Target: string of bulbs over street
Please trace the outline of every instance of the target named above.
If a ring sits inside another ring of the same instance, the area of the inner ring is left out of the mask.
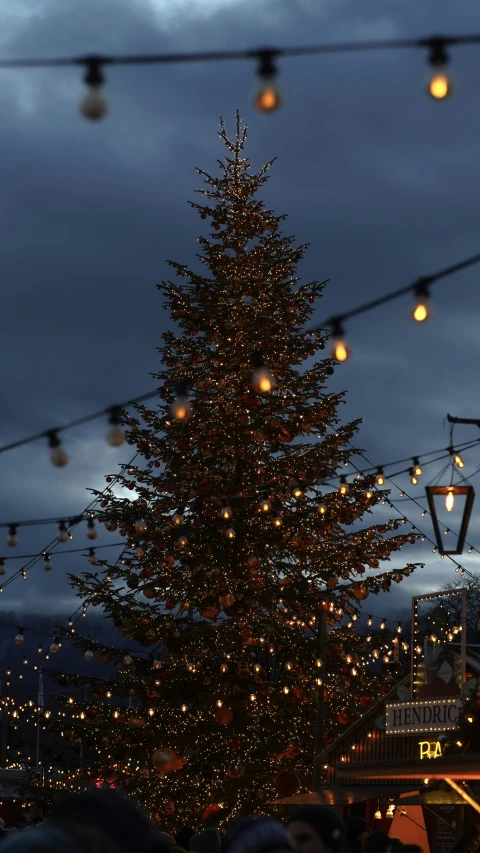
[[[253,98],[254,105],[261,113],[272,113],[279,109],[284,101],[277,81],[278,75],[277,62],[279,58],[346,53],[363,53],[381,50],[420,49],[427,52],[430,69],[426,83],[426,92],[432,99],[439,101],[447,99],[453,92],[453,83],[449,71],[449,56],[448,49],[452,46],[461,46],[480,43],[480,33],[459,35],[437,35],[416,38],[295,46],[285,48],[267,47],[245,50],[225,50],[168,54],[125,55],[121,56],[91,55],[66,58],[20,59],[0,60],[0,69],[26,69],[80,66],[85,68],[84,81],[86,89],[80,101],[80,112],[87,120],[98,121],[109,113],[109,104],[104,89],[105,80],[104,67],[116,66],[160,65],[199,62],[213,62],[244,59],[256,61],[258,82]]]

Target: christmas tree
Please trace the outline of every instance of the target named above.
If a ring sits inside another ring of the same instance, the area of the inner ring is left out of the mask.
[[[62,725],[71,739],[81,741],[98,778],[112,778],[133,792],[165,826],[198,825],[219,812],[231,816],[311,785],[317,690],[326,690],[325,744],[378,696],[385,679],[367,667],[383,654],[377,634],[356,635],[355,620],[361,601],[409,575],[414,563],[386,571],[381,564],[413,537],[395,533],[397,521],[362,526],[361,521],[384,497],[371,476],[339,477],[354,452],[351,444],[361,420],[342,425],[337,411],[344,394],[329,393],[325,385],[335,366],[331,357],[314,358],[325,347],[328,331],[305,332],[325,283],[300,284],[296,271],[306,249],[280,233],[286,215],[276,216],[257,198],[271,163],[255,174],[244,154],[246,131],[237,115],[235,140],[230,141],[222,121],[219,135],[227,150],[217,178],[198,168],[206,183],[200,204],[191,203],[211,233],[199,238],[198,270],[169,261],[177,280],[158,285],[177,328],[162,335],[159,404],[151,410],[137,405],[135,417],[124,415],[127,442],[137,448],[141,462],[122,469],[117,488],[102,496],[101,523],[128,538],[123,560],[71,579],[84,603],[100,607],[124,636],[118,648],[107,648],[67,630],[89,660],[95,653],[109,668],[104,679],[87,675],[69,680],[90,689],[84,702],[68,706],[72,718]],[[329,625],[326,662],[318,657],[318,619],[326,612]],[[330,670],[323,685],[325,662]]]

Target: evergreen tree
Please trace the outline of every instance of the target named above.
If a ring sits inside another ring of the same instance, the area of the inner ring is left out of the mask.
[[[125,635],[118,648],[108,649],[72,633],[72,637],[90,658],[92,651],[117,668],[104,679],[71,679],[93,688],[85,703],[76,704],[67,735],[82,742],[96,766],[133,791],[166,826],[198,825],[219,811],[231,816],[311,784],[317,690],[322,688],[324,662],[318,658],[318,615],[327,610],[330,629],[328,637],[325,740],[330,740],[379,695],[384,679],[367,668],[381,654],[378,636],[359,636],[344,623],[356,615],[361,601],[409,575],[414,563],[387,571],[381,565],[413,537],[396,533],[398,521],[361,526],[361,519],[384,498],[369,475],[337,483],[354,451],[351,444],[361,420],[342,425],[337,411],[344,395],[329,392],[325,385],[334,363],[330,357],[314,358],[326,343],[328,331],[305,332],[325,283],[300,284],[296,269],[306,250],[280,231],[285,215],[276,216],[258,198],[271,163],[255,174],[244,154],[246,131],[237,115],[235,140],[230,141],[222,121],[220,136],[228,151],[217,178],[198,168],[206,183],[200,204],[191,203],[212,233],[199,238],[198,270],[169,261],[177,279],[158,285],[177,328],[162,335],[159,402],[153,410],[137,405],[136,417],[124,415],[128,443],[136,447],[141,461],[122,470],[118,488],[102,498],[102,520],[106,528],[128,538],[123,560],[71,579],[81,599],[100,608]]]

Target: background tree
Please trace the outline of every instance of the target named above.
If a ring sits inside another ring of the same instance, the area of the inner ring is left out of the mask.
[[[227,149],[218,178],[198,169],[205,180],[201,204],[190,204],[210,226],[210,235],[200,237],[197,269],[169,261],[179,281],[159,284],[165,304],[178,328],[162,335],[159,402],[153,410],[138,405],[136,417],[124,415],[128,443],[137,448],[142,462],[123,469],[118,488],[102,499],[102,522],[128,539],[122,561],[71,579],[81,599],[103,611],[124,634],[122,645],[111,649],[72,634],[88,658],[94,652],[117,669],[103,682],[91,679],[88,701],[76,704],[68,736],[83,742],[97,764],[140,797],[164,825],[197,824],[218,812],[231,815],[310,785],[314,744],[316,692],[322,688],[324,661],[318,659],[318,613],[328,611],[330,680],[326,688],[331,737],[360,712],[380,689],[380,676],[366,673],[374,652],[380,657],[378,638],[359,637],[341,621],[355,615],[361,601],[409,575],[415,564],[380,571],[383,562],[415,537],[397,534],[398,521],[361,526],[361,519],[384,498],[369,476],[331,487],[356,451],[350,445],[361,420],[342,425],[337,410],[345,395],[327,392],[326,380],[333,372],[332,358],[314,359],[328,337],[326,331],[304,332],[325,283],[300,284],[295,270],[306,248],[280,232],[285,215],[276,216],[256,196],[267,180],[268,164],[255,174],[243,153],[247,133],[237,117],[235,140],[229,140],[222,122],[220,136]]]

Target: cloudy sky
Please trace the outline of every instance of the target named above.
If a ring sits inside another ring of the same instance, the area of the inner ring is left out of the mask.
[[[449,102],[430,102],[425,95],[426,55],[417,50],[289,59],[280,62],[284,107],[276,116],[257,115],[251,104],[255,66],[245,62],[109,69],[107,89],[111,107],[109,119],[93,125],[80,117],[76,107],[83,88],[79,69],[0,71],[1,383],[0,445],[151,389],[160,333],[168,325],[155,284],[169,275],[165,258],[192,263],[200,224],[186,202],[200,184],[194,166],[212,170],[223,152],[216,135],[220,115],[232,125],[237,107],[249,126],[249,156],[256,166],[277,156],[265,197],[278,213],[289,213],[287,232],[311,246],[300,271],[306,280],[331,278],[318,312],[319,321],[480,251],[478,204],[480,179],[478,82],[480,49],[474,46],[451,51],[457,92]],[[110,53],[166,52],[391,38],[480,31],[480,11],[468,0],[422,4],[412,0],[374,0],[366,5],[349,0],[43,0],[4,0],[0,14],[1,57],[39,57]],[[338,369],[331,388],[349,391],[344,416],[365,418],[359,444],[373,463],[378,464],[448,446],[445,414],[480,417],[478,390],[480,265],[435,287],[435,317],[427,327],[413,327],[408,297],[346,324],[354,357]],[[0,518],[4,521],[76,514],[89,502],[88,487],[103,488],[105,474],[115,472],[128,453],[106,447],[103,424],[90,424],[67,435],[71,464],[63,470],[52,469],[42,442],[1,455]],[[4,590],[4,608],[72,610],[73,606],[65,574],[86,567],[84,557],[76,555],[55,558],[53,573],[46,575],[40,565]],[[428,543],[410,548],[406,558],[427,561],[427,567],[393,600],[374,604],[379,616],[420,590],[433,589],[456,577],[451,564],[434,557]],[[22,529],[17,554],[37,553],[55,536],[55,527]],[[431,524],[414,504],[401,502],[401,511],[431,537]],[[474,508],[468,540],[480,547],[478,508]],[[459,441],[480,437],[476,427],[459,427],[454,438]],[[425,502],[422,490],[401,476],[394,481]],[[480,467],[480,452],[466,454],[468,472]],[[474,570],[479,556],[461,558]],[[26,561],[9,561],[9,574]],[[80,533],[70,547],[86,544]],[[424,481],[440,470],[433,465]]]

